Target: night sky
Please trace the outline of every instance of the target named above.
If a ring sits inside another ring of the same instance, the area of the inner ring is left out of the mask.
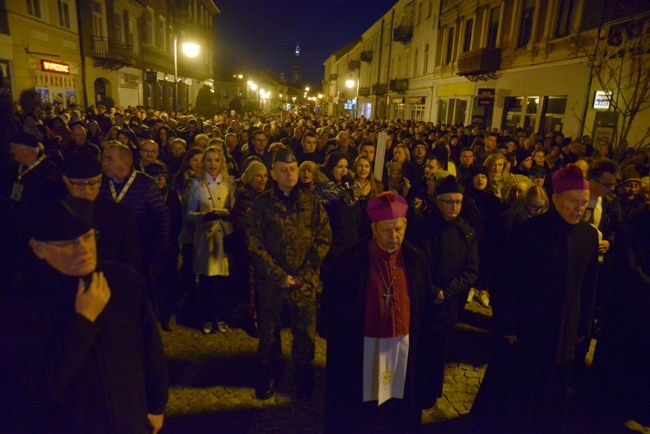
[[[301,51],[303,84],[319,89],[324,76],[323,62],[338,49],[355,40],[394,5],[397,0],[350,0],[344,1],[320,0],[223,0],[214,1],[221,13],[214,18],[215,34],[215,57],[218,73],[227,77],[235,73],[256,74],[262,69],[269,70],[279,76],[283,72],[288,81],[291,77],[291,70],[296,43],[300,44]]]

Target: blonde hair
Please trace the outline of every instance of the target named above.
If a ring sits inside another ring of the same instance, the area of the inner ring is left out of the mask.
[[[221,173],[223,182],[227,184],[231,188],[233,187],[228,171],[226,159],[223,151],[219,148],[212,146],[206,149],[203,153],[201,159],[201,167],[202,181],[200,182],[205,182],[205,176],[206,174],[204,165],[206,157],[208,153],[216,153],[221,159]]]

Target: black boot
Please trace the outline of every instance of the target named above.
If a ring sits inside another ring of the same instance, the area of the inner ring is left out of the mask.
[[[263,362],[260,368],[258,380],[256,387],[256,397],[261,400],[265,400],[269,399],[274,395],[280,375],[276,364],[272,363],[265,363]]]
[[[306,363],[297,363],[295,367],[295,382],[297,390],[298,396],[301,399],[310,399],[314,389],[314,374],[313,365]]]

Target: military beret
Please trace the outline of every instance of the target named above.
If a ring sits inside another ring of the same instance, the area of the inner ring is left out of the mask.
[[[286,146],[276,151],[273,157],[273,165],[277,162],[290,163],[297,162],[296,158],[293,152]]]

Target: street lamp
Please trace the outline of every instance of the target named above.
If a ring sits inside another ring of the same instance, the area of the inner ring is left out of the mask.
[[[249,80],[247,83],[247,111],[250,110],[250,90],[256,91],[258,86],[257,85],[257,84],[252,81]]]
[[[351,110],[353,119],[357,117],[356,114],[358,106],[358,93],[359,91],[358,82],[350,78],[345,81],[345,84],[348,89],[353,89],[356,85],[356,92],[354,100],[354,109]]]
[[[174,37],[173,45],[174,63],[174,71],[175,93],[174,110],[178,113],[179,96],[178,73],[178,38],[175,32]],[[199,53],[200,49],[200,45],[192,42],[186,42],[182,44],[182,50],[184,55],[191,58],[197,57]]]

